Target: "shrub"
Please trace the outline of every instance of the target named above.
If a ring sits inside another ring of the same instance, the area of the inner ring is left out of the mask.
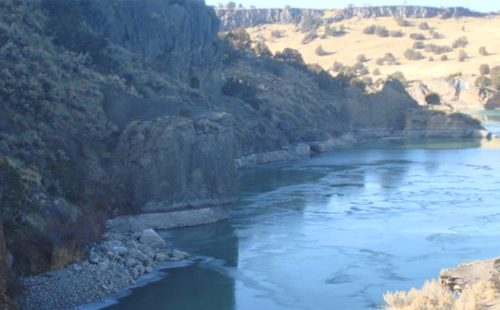
[[[412,33],[411,35],[410,33],[410,38],[416,40],[426,40],[426,39],[425,35],[418,33]]]
[[[477,310],[489,308],[490,303],[495,299],[495,290],[486,283],[481,282],[465,287],[463,291],[459,294],[451,291],[447,288],[434,280],[432,281],[427,281],[421,290],[413,289],[408,292],[403,292],[387,293],[383,296],[387,306],[382,309],[387,310],[427,309],[453,310],[456,309],[466,309]]]
[[[357,62],[362,63],[367,62],[368,60],[364,54],[359,54],[361,55],[358,55],[356,59],[357,59]]]
[[[396,31],[391,31],[390,34],[391,37],[403,37],[404,35],[404,33],[400,30],[394,30]]]
[[[333,27],[332,27],[326,23],[324,33],[322,37],[325,38],[329,36],[338,37],[343,35],[347,32],[345,32],[345,27],[341,25],[338,30],[335,26]]]
[[[448,61],[448,56],[446,55],[442,55],[440,59],[442,60],[440,61]]]
[[[466,47],[468,44],[468,39],[464,36],[462,36],[455,40],[452,45],[453,48]]]
[[[369,70],[365,67],[358,70],[358,75],[360,76],[364,76],[369,74]]]
[[[366,87],[366,86],[361,79],[355,77],[350,80],[349,85],[352,87],[356,87],[363,90],[364,91]]]
[[[377,76],[381,74],[381,72],[379,68],[377,68],[373,70],[373,75]]]
[[[368,34],[370,35],[375,34],[376,26],[374,25],[370,25],[372,26],[369,26],[365,28],[364,28],[363,32],[364,34]]]
[[[491,79],[483,75],[481,75],[476,79],[475,84],[477,86],[484,87],[488,87],[492,86],[493,83]]]
[[[430,28],[430,26],[425,22],[423,22],[419,24],[418,28],[421,30],[429,30]]]
[[[304,44],[308,44],[313,41],[318,37],[317,32],[314,30],[305,35],[301,43]]]
[[[431,56],[428,60],[430,61],[428,62],[433,62],[436,60],[432,57]]]
[[[458,56],[459,63],[460,62],[464,62],[468,57],[467,53],[463,50],[460,50]]]
[[[412,25],[406,20],[403,17],[399,16],[395,18],[395,20],[398,26],[403,27],[408,27]]]
[[[490,68],[488,64],[482,64],[481,66],[480,64],[479,71],[481,75],[488,75],[490,72]]]
[[[480,47],[478,51],[480,55],[484,56],[488,56],[489,54],[484,46]]]
[[[377,26],[375,30],[375,34],[380,37],[387,37],[389,36],[389,32],[385,27],[381,26]]]
[[[413,48],[414,49],[423,49],[425,48],[425,44],[421,41],[416,41],[415,43],[414,41]]]
[[[434,92],[431,92],[425,96],[425,100],[428,105],[439,105],[441,102],[441,98],[439,94]]]
[[[424,58],[424,56],[419,52],[412,49],[407,49],[404,54],[405,58],[409,60],[420,60]]]
[[[432,34],[432,38],[435,39],[443,39],[444,37],[445,36],[438,32],[433,32]]]
[[[428,52],[432,52],[438,55],[450,52],[452,51],[452,48],[448,46],[441,46],[433,44],[429,44],[425,46],[425,51]]]
[[[386,53],[384,57],[384,62],[385,62],[389,65],[397,64],[396,63],[396,57],[391,53]]]
[[[363,77],[362,81],[365,85],[369,86],[373,85],[373,80],[369,77]]]
[[[377,58],[376,63],[378,65],[384,65],[384,58]]]
[[[315,54],[319,56],[325,56],[329,54],[323,47],[323,45],[319,44],[321,45],[318,45],[314,51]]]
[[[335,61],[331,69],[331,70],[335,72],[339,72],[344,66],[341,62]]]
[[[257,87],[251,83],[243,79],[235,77],[229,77],[226,81],[222,88],[222,93],[225,95],[238,98],[250,104],[255,110],[259,110],[260,106],[260,101],[256,98],[257,92]]]
[[[277,39],[282,38],[284,35],[284,31],[278,30],[273,30],[271,33],[271,37]]]
[[[395,80],[399,81],[402,85],[406,87],[407,86],[407,82],[406,78],[405,78],[403,73],[399,71],[397,71],[390,75],[388,75],[388,80]]]
[[[319,56],[324,56],[329,54],[330,53],[326,52],[322,46],[323,45],[318,45],[316,49],[315,50],[315,54]]]
[[[300,52],[294,49],[289,48],[285,48],[282,52],[277,52],[274,58],[278,61],[288,64],[293,65],[303,66],[304,65],[304,61]]]

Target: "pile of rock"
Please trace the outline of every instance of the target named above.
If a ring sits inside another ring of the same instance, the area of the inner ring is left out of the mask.
[[[100,242],[94,245],[89,252],[88,260],[74,264],[63,270],[44,274],[23,279],[26,290],[19,302],[23,309],[28,310],[32,309],[43,310],[69,308],[89,303],[117,293],[124,288],[134,284],[142,275],[152,273],[161,264],[178,261],[188,258],[190,254],[174,249],[168,249],[163,238],[152,229],[145,229],[140,232],[128,233],[109,232],[104,235]]]

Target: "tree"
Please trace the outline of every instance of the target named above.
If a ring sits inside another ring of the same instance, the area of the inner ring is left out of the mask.
[[[460,50],[459,53],[458,58],[459,62],[464,62],[468,57],[467,53],[463,50]]]
[[[490,72],[490,68],[488,64],[482,64],[479,69],[480,74],[483,75],[488,75]]]
[[[431,92],[425,96],[425,100],[428,105],[438,105],[442,102],[441,101],[440,95],[434,92]]]
[[[480,47],[478,52],[479,52],[480,55],[484,56],[488,56],[489,54],[486,49],[487,48],[483,46],[481,47]]]
[[[226,4],[226,9],[232,10],[236,8],[236,3],[231,1]]]

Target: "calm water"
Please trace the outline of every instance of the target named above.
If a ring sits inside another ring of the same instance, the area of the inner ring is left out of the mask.
[[[500,254],[500,142],[483,143],[471,141],[412,141],[386,140],[336,152],[312,159],[264,167],[244,173],[240,179],[240,201],[232,211],[231,220],[218,224],[172,231],[169,240],[177,247],[194,254],[195,260],[187,267],[166,270],[161,280],[134,290],[132,294],[105,309],[112,310],[276,310],[286,309],[315,310],[344,310],[371,309],[381,304],[384,291],[403,290],[422,285],[425,279],[437,277],[441,268],[454,266],[462,262],[493,257]],[[496,115],[486,122],[491,130],[500,132]]]

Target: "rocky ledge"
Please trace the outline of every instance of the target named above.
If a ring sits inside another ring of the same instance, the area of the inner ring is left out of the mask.
[[[167,266],[169,262],[176,262],[188,258],[190,254],[167,247],[163,238],[157,234],[155,230],[148,228],[138,231],[129,230],[141,227],[130,223],[129,225],[114,226],[102,237],[101,241],[92,247],[87,260],[71,265],[60,271],[50,272],[35,276],[23,278],[22,282],[26,289],[18,301],[23,310],[44,310],[67,309],[97,301],[107,296],[115,295],[125,288],[134,285],[143,275],[152,273],[157,269]]]
[[[355,7],[355,6],[332,10],[302,9],[298,8],[268,9],[252,9],[240,8],[232,9],[216,8],[215,11],[221,22],[220,27],[221,31],[228,31],[237,28],[247,28],[267,24],[298,24],[304,15],[309,15],[318,20],[328,23],[339,22],[354,18],[360,18],[364,19],[368,18],[400,16],[406,18],[442,18],[444,19],[458,17],[481,17],[487,15],[482,13],[472,11],[466,8],[458,7],[443,8],[419,6],[373,6]],[[327,12],[331,14],[324,14]]]

